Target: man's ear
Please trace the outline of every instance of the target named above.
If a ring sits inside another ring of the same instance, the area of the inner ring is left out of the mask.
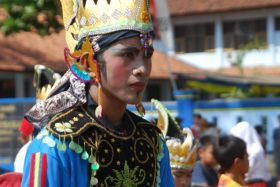
[[[233,165],[238,165],[240,161],[240,157],[239,159],[238,157],[234,159]]]
[[[81,66],[82,64],[83,68],[91,78],[91,79],[95,80],[96,76],[94,72],[90,70],[92,69],[90,68],[88,60],[89,54],[90,53],[85,52],[85,54],[84,52],[80,58]]]

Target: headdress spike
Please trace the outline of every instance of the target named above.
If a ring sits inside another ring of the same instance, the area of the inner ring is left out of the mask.
[[[158,124],[157,122],[158,127],[162,130],[163,134],[167,140],[166,144],[169,150],[171,167],[174,168],[193,168],[196,160],[197,153],[197,144],[191,131],[189,128],[184,128],[182,131],[176,120],[172,117],[171,113],[167,110],[165,106],[158,101],[159,100],[152,99],[151,101],[155,106],[158,112]]]

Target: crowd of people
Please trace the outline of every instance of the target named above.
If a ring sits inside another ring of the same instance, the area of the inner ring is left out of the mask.
[[[221,187],[228,186],[237,186],[260,187],[276,186],[275,182],[272,182],[272,176],[268,166],[265,149],[265,142],[263,135],[258,126],[256,128],[252,125],[245,121],[240,122],[233,126],[228,133],[221,135],[216,127],[211,126],[208,128],[205,122],[206,120],[199,114],[194,114],[194,125],[192,126],[192,130],[201,144],[198,150],[199,157],[198,161],[194,169],[191,184],[191,186],[217,186]],[[279,180],[278,175],[276,171],[276,180]],[[278,134],[277,129],[274,134]],[[277,164],[277,155],[275,158]],[[275,146],[277,146],[276,142]]]
[[[224,187],[261,187],[276,186],[277,176],[277,172],[274,181],[273,180],[271,171],[268,167],[268,160],[266,157],[265,140],[262,129],[258,125],[254,126],[245,121],[242,121],[233,126],[226,134],[221,134],[218,128],[214,125],[210,123],[199,114],[194,114],[193,119],[194,124],[189,128],[183,128],[182,131],[189,131],[188,136],[192,137],[194,142],[197,142],[196,146],[192,146],[196,143],[190,144],[186,147],[186,137],[182,138],[182,134],[178,133],[180,126],[178,123],[181,120],[175,120],[170,113],[165,114],[162,110],[164,107],[152,101],[156,105],[156,109],[159,111],[157,122],[155,118],[149,118],[152,122],[157,123],[164,133],[167,143],[171,160],[170,161],[172,172],[176,187],[190,186],[195,187],[209,187],[213,186]],[[179,164],[180,158],[186,158],[188,153],[191,159],[184,162]],[[190,148],[196,152],[196,157],[195,162],[193,159],[194,154],[191,154]],[[168,125],[164,125],[164,119],[169,119]],[[183,148],[185,155],[181,154]],[[178,157],[176,162],[174,158]],[[180,165],[180,171],[177,169]],[[274,131],[277,133],[278,129]]]

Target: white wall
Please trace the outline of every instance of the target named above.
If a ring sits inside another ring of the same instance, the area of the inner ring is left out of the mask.
[[[280,108],[270,109],[265,108],[263,109],[259,109],[255,108],[257,109],[245,110],[237,110],[229,109],[206,111],[208,110],[196,110],[194,111],[199,113],[205,118],[209,121],[212,122],[214,118],[217,118],[217,126],[218,126],[222,133],[228,133],[229,130],[236,124],[237,124],[237,120],[240,115],[244,121],[248,121],[253,126],[262,124],[262,117],[266,115],[267,121],[267,134],[266,134],[268,142],[267,141],[268,150],[271,151],[273,150],[273,129],[279,126],[277,119],[277,116],[280,112]]]
[[[197,15],[182,17],[177,17],[172,19],[173,26],[181,25],[199,23],[215,23],[215,30],[220,32],[215,34],[215,48],[214,52],[201,52],[195,53],[177,54],[178,59],[195,66],[204,69],[216,69],[224,67],[228,67],[231,65],[228,57],[228,53],[222,50],[220,45],[222,41],[221,33],[222,34],[218,28],[219,24],[224,21],[235,20],[253,19],[260,18],[265,18],[267,22],[267,35],[268,49],[261,51],[253,51],[245,55],[243,63],[244,67],[249,66],[269,66],[280,65],[280,55],[278,54],[280,51],[280,32],[275,31],[274,18],[280,15],[280,7],[267,9],[265,8],[257,10],[241,11],[237,12],[221,13],[213,14]]]

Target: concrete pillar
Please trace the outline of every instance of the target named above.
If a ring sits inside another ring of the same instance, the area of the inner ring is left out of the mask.
[[[23,73],[16,73],[15,76],[15,95],[17,98],[20,97],[25,97],[24,90],[25,90],[24,77]]]
[[[183,127],[188,127],[192,126],[193,122],[193,101],[194,91],[192,90],[177,90],[175,91],[174,92],[174,96],[177,102],[177,105],[178,117],[182,120],[181,125]]]
[[[214,29],[215,37],[215,50],[217,62],[221,65],[218,66],[222,67],[224,66],[223,49],[223,30],[222,19],[219,17],[218,16],[215,20],[215,31]]]
[[[267,16],[267,25],[266,23],[267,31],[267,39],[268,49],[271,56],[271,65],[275,65],[277,64],[276,57],[275,39],[275,19],[274,15],[271,14]]]

